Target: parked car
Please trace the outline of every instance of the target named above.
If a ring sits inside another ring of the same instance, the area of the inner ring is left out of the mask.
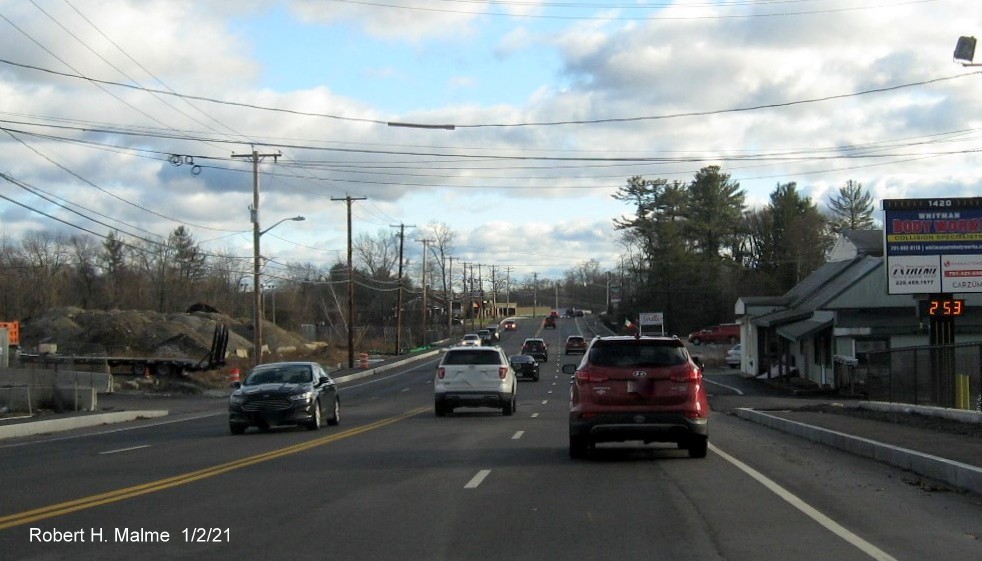
[[[524,342],[521,351],[522,354],[530,355],[540,362],[548,362],[548,347],[544,340],[540,338],[527,338]]]
[[[445,352],[437,369],[434,381],[435,416],[442,417],[453,412],[455,407],[490,407],[501,408],[503,415],[512,415],[517,405],[517,379],[507,357],[499,347],[452,347]]]
[[[534,381],[539,381],[539,365],[535,358],[529,355],[513,355],[509,357],[509,361],[518,378],[530,378]]]
[[[501,325],[504,331],[512,331],[517,330],[517,321],[509,319],[503,321]]]
[[[550,315],[545,318],[543,322],[543,328],[550,328],[555,329],[557,326],[557,316]]]
[[[581,364],[564,364],[562,371],[573,375],[569,413],[569,455],[574,458],[585,458],[599,442],[641,441],[646,444],[652,442],[675,442],[678,447],[687,449],[690,457],[705,457],[708,449],[709,405],[702,378],[702,367],[689,354],[682,342],[675,337],[613,336],[596,338],[591,342]]]
[[[737,344],[726,352],[725,359],[726,364],[733,368],[739,368],[741,364],[742,357],[741,344]]]
[[[252,369],[243,382],[232,384],[235,389],[229,398],[229,426],[232,434],[241,434],[250,426],[257,426],[261,431],[277,425],[301,425],[313,430],[319,430],[324,424],[337,425],[340,421],[340,399],[334,382],[317,362],[279,362],[259,365]]]
[[[582,354],[586,352],[587,342],[583,336],[577,335],[572,335],[567,337],[565,344],[564,354]]]
[[[461,346],[481,346],[482,342],[481,337],[477,334],[470,333],[472,334],[465,334],[462,338],[459,344]]]
[[[689,334],[688,341],[694,345],[725,343],[734,344],[740,341],[740,325],[735,323],[723,324],[707,327]]]

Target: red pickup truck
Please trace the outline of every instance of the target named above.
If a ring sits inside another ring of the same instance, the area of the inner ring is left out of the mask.
[[[734,344],[740,341],[740,325],[735,323],[729,323],[712,326],[690,333],[687,340],[694,345],[723,343]]]

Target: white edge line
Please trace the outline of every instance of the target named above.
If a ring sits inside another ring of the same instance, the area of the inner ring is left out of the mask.
[[[704,382],[716,385],[730,390],[734,392],[738,395],[743,396],[744,392],[732,386],[720,383],[704,377]]]
[[[474,489],[478,487],[491,472],[489,468],[484,470],[480,470],[464,487],[466,489]]]
[[[125,448],[99,452],[99,455],[106,455],[132,451],[145,448],[149,448],[151,445],[141,445]]]
[[[710,444],[709,448],[715,453],[763,485],[775,494],[812,519],[847,542],[851,544],[877,561],[898,561],[894,557],[881,550],[874,545],[839,524],[772,480],[748,465],[724,452],[714,445]]]

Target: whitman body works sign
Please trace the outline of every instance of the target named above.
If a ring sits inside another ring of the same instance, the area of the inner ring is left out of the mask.
[[[884,242],[889,294],[963,293],[982,292],[982,198],[936,198],[932,199],[899,199],[882,201],[885,213]]]

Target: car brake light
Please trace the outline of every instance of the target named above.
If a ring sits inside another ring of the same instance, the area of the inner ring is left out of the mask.
[[[499,367],[499,378],[502,379],[506,379],[508,371],[508,367],[507,367],[501,366],[503,367]]]
[[[588,371],[580,371],[576,373],[576,377],[577,381],[585,383],[599,383],[606,382],[610,379],[606,376],[597,374],[593,374]]]
[[[443,367],[439,367],[437,373],[439,379],[444,379],[445,375],[445,370]]]
[[[670,379],[673,382],[682,382],[697,381],[701,379],[701,375],[700,370],[696,367],[689,367],[680,371],[677,370],[672,372]]]

